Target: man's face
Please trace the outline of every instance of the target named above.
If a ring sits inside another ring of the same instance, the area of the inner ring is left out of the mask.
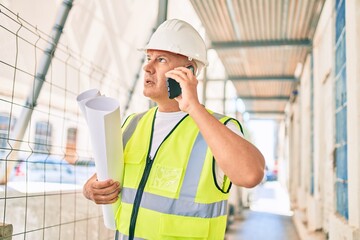
[[[147,50],[147,62],[143,69],[145,71],[144,80],[144,88],[143,92],[144,96],[151,98],[153,101],[158,102],[164,100],[169,100],[168,95],[166,81],[165,73],[177,67],[181,66],[185,66],[190,63],[187,57],[169,52],[165,51],[155,50]]]

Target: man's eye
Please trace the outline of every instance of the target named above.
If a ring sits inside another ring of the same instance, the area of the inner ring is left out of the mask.
[[[164,58],[158,58],[158,61],[161,62],[166,62],[166,59]]]
[[[151,60],[150,56],[149,58],[148,56],[146,59],[147,62],[150,62]]]

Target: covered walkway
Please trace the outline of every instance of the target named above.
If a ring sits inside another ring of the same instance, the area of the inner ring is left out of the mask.
[[[291,216],[286,216],[269,213],[259,212],[249,210],[245,210],[242,219],[238,219],[228,228],[225,240],[257,240],[261,239],[274,240],[298,240],[300,239],[292,220]]]
[[[254,189],[251,195],[250,208],[244,208],[227,229],[226,240],[256,240],[260,239],[275,240],[299,240],[300,238],[294,224],[292,218],[294,213],[290,210],[289,199],[286,191],[280,183],[276,181],[266,182]]]

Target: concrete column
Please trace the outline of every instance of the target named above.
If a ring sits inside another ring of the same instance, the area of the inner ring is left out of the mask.
[[[310,184],[311,144],[311,63],[310,65],[311,58],[310,53],[305,62],[303,72],[301,77],[300,102],[300,119],[301,123],[300,130],[300,157],[300,186],[298,190],[298,206],[300,210],[306,210],[307,195],[309,192]]]
[[[360,0],[346,0],[346,47],[347,69],[347,120],[348,152],[348,171],[349,215],[349,225],[356,228],[360,229],[360,209],[359,205],[360,201],[360,140],[360,64]]]
[[[331,75],[334,61],[333,18],[333,1],[326,1],[323,8],[313,41],[313,67],[314,89],[314,115],[313,119],[314,123],[314,150],[313,154],[314,160],[314,195],[308,194],[307,207],[307,229],[313,232],[322,229],[327,231],[325,211],[329,212],[333,204],[329,203],[329,199],[334,199],[333,191],[327,189],[333,188],[333,159],[330,158],[333,152],[333,143],[334,129],[333,120],[330,116],[335,116],[333,102],[333,80]]]
[[[300,186],[301,172],[300,168],[301,164],[300,159],[300,120],[300,109],[299,105],[298,100],[292,104],[291,114],[292,114],[289,124],[289,158],[290,180],[289,178],[290,184],[290,195],[292,202],[292,204],[296,204],[295,207],[298,207],[299,201],[301,205],[301,203],[298,197],[298,190]]]

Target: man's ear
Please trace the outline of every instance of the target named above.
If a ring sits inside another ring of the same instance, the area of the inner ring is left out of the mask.
[[[193,61],[191,62],[194,67],[194,73],[193,71],[194,75],[197,75],[198,67],[195,61]]]

